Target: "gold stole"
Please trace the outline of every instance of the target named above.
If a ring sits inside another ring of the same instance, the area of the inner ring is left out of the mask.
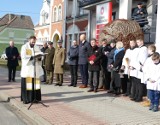
[[[26,90],[32,90],[33,89],[32,86],[32,77],[27,77],[26,80]],[[35,79],[37,80],[33,79],[35,83],[35,85],[34,88],[35,86],[34,90],[40,90],[40,79],[38,78]]]
[[[33,88],[32,87],[32,77],[27,77],[26,80],[26,90],[32,90]],[[40,88],[40,79],[38,78],[36,78],[36,81],[34,78],[35,82],[34,80],[35,83],[35,87],[34,85],[35,89],[34,87],[35,90],[39,90]],[[26,49],[26,55],[28,55],[32,56],[32,50],[30,49]]]

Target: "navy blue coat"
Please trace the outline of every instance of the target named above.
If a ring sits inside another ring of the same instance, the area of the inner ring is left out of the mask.
[[[76,46],[77,47],[71,46],[68,52],[68,64],[71,65],[78,65],[78,58],[79,52],[79,48],[80,47]]]
[[[79,59],[78,64],[81,65],[88,64],[88,51],[89,51],[91,47],[89,42],[85,41],[84,43],[81,42],[79,46]]]

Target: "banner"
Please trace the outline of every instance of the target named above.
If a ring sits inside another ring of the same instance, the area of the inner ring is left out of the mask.
[[[97,5],[96,10],[96,38],[98,41],[99,37],[100,31],[108,22],[112,21],[112,2],[107,2],[109,3],[105,3],[103,4]]]

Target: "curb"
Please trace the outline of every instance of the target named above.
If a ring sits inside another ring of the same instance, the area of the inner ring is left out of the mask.
[[[19,103],[14,99],[9,99],[9,96],[8,95],[3,93],[4,92],[0,92],[0,97],[3,101],[4,100],[8,101],[11,105],[15,106],[18,110],[27,116],[37,124],[40,125],[53,125],[47,121],[40,116],[33,112],[34,111],[29,110],[25,107],[24,106],[24,105]]]

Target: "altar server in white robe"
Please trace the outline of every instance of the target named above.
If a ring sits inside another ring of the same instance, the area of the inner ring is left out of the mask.
[[[22,62],[21,73],[21,102],[22,100],[24,104],[26,104],[30,103],[35,99],[39,101],[41,101],[41,94],[40,81],[39,77],[43,75],[43,70],[41,66],[41,57],[34,59],[35,55],[42,53],[39,48],[39,47],[35,45],[36,41],[36,37],[35,36],[31,36],[29,39],[29,41],[22,46],[21,51],[21,58]]]
[[[122,78],[122,90],[124,89],[126,90],[124,96],[130,96],[131,94],[131,90],[133,79],[133,75],[130,73],[132,72],[129,67],[130,67],[131,59],[133,58],[130,58],[134,55],[135,55],[134,51],[137,45],[136,44],[136,40],[134,39],[130,41],[130,48],[126,50],[125,56],[124,56],[121,69],[123,71],[124,69],[124,78]]]
[[[146,78],[147,87],[148,91],[149,98],[151,102],[149,110],[153,110],[154,112],[158,111],[159,102],[160,96],[160,57],[159,53],[155,52],[152,56],[152,64],[151,62],[149,66],[148,64],[148,68],[145,71],[146,75],[145,79]]]
[[[153,63],[152,59],[152,55],[156,52],[156,46],[154,45],[149,45],[148,48],[148,57],[145,62],[143,67],[142,70],[144,74],[144,78],[145,82],[147,78],[146,79],[147,75],[147,71],[148,73],[150,69],[150,72],[152,72],[152,67],[149,66]],[[146,100],[141,104],[144,106],[150,106],[150,102],[149,97],[148,93],[149,95],[148,90],[147,92],[147,96]]]
[[[146,85],[144,83],[144,74],[142,70],[142,66],[143,67],[146,60],[148,56],[148,53],[147,48],[148,47],[144,46],[144,42],[143,39],[139,38],[136,40],[138,48],[136,49],[137,53],[137,57],[133,67],[138,71],[136,82],[137,86],[136,84],[136,92],[135,97],[134,97],[131,99],[137,102],[139,102],[143,101],[143,96],[146,95],[147,91],[146,93]]]

